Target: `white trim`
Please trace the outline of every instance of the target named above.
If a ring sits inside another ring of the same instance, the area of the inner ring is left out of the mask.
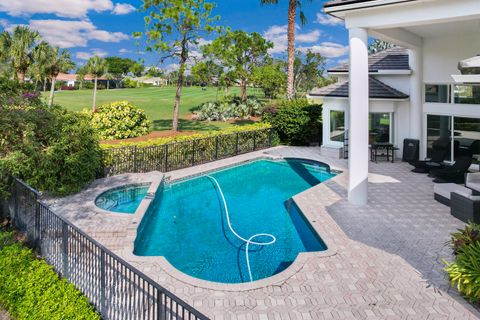
[[[385,69],[381,69],[383,70],[373,71],[369,71],[370,76],[371,75],[411,75],[413,71],[409,70],[397,70]],[[342,76],[347,75],[350,73],[347,71],[335,71],[331,72],[327,71],[328,75],[338,75]]]
[[[349,4],[345,5],[338,5],[324,8],[324,11],[329,14],[331,14],[335,12],[339,12],[344,11],[355,9],[360,9],[364,8],[380,6],[399,3],[414,1],[412,0],[378,0],[374,1],[370,1],[366,2]]]
[[[394,102],[409,101],[409,98],[369,98],[370,101],[392,101]],[[322,98],[323,100],[327,99],[342,100],[347,100],[350,98],[348,97],[340,97],[324,96],[314,95],[310,95],[308,96],[312,99],[318,98],[316,99]]]
[[[456,84],[479,84],[480,82],[480,75],[452,75],[452,77],[454,80]]]

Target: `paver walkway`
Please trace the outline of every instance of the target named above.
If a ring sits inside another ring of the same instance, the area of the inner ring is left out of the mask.
[[[296,274],[284,281],[264,287],[236,292],[208,289],[190,284],[183,279],[175,278],[159,264],[133,263],[140,269],[198,309],[215,319],[480,319],[480,313],[458,296],[455,290],[450,288],[443,272],[443,259],[451,259],[451,251],[444,243],[450,239],[448,234],[465,225],[450,215],[449,208],[433,201],[433,182],[425,175],[411,173],[407,163],[371,163],[370,169],[371,174],[369,184],[370,198],[368,205],[361,207],[350,205],[346,199],[348,172],[294,197],[298,205],[323,231],[321,235],[337,251],[335,255],[327,257],[312,256]],[[93,226],[84,214],[80,219],[72,219],[104,244],[121,254],[121,248],[116,247],[122,229],[110,223],[108,232],[102,232],[97,224]],[[321,158],[318,148],[302,148],[283,147],[267,150],[267,154],[315,159],[326,162],[337,168],[346,168],[346,161]],[[176,178],[219,166],[219,162],[169,173]],[[221,165],[259,156],[263,151],[222,161]]]

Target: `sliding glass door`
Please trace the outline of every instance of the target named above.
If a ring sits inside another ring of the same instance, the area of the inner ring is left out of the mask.
[[[393,143],[393,113],[369,113],[369,144],[378,143]]]

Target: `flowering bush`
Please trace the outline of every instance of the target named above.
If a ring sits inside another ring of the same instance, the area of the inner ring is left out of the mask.
[[[143,110],[131,104],[127,101],[118,101],[100,106],[94,114],[88,111],[91,115],[91,120],[92,126],[97,132],[100,138],[104,140],[121,139],[143,136],[149,133],[150,123]]]

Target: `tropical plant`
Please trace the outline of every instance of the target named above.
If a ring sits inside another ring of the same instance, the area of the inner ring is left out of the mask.
[[[394,45],[388,42],[376,39],[369,45],[368,50],[369,54],[374,54],[391,48],[395,46]]]
[[[288,13],[288,29],[287,31],[288,45],[287,52],[288,50],[287,71],[287,99],[293,99],[295,95],[294,74],[295,52],[295,44],[296,26],[297,12],[300,8],[299,15],[302,26],[306,24],[306,17],[303,11],[301,10],[302,6],[302,0],[289,0]],[[280,0],[259,0],[263,4],[278,4]]]
[[[84,84],[86,75],[88,74],[88,70],[87,70],[86,66],[81,66],[83,67],[78,68],[76,72],[76,75],[77,73],[76,79],[79,83],[79,88],[80,90],[83,89]]]
[[[143,110],[133,105],[127,101],[118,101],[100,106],[95,113],[91,113],[91,124],[98,134],[101,139],[105,140],[130,138],[143,136],[149,133],[150,123],[147,118]]]
[[[459,292],[469,299],[473,302],[476,303],[480,302],[480,241],[476,241],[464,247],[457,254],[455,262],[451,263],[445,262],[447,266],[445,270],[449,276],[452,286],[456,286]]]
[[[0,36],[2,60],[7,61],[15,71],[15,76],[21,84],[24,82],[27,71],[33,61],[33,52],[40,39],[38,32],[32,30],[27,26],[16,26],[10,34],[8,31],[3,31]]]
[[[213,23],[220,18],[217,16],[212,16],[212,11],[215,7],[214,3],[203,0],[143,0],[143,9],[147,14],[145,18],[146,25],[147,47],[147,51],[157,51],[162,54],[161,61],[168,59],[172,59],[178,63],[179,67],[172,125],[172,130],[177,132],[178,128],[179,111],[186,67],[188,61],[191,56],[191,48],[198,46],[198,40],[202,33],[208,34],[220,28],[214,26]],[[136,36],[141,36],[143,33],[135,33]]]
[[[74,63],[71,59],[69,52],[65,49],[60,49],[59,47],[49,48],[47,55],[47,60],[46,67],[47,73],[51,80],[51,85],[50,94],[48,102],[49,107],[53,105],[55,90],[55,85],[56,79],[59,73],[66,73],[75,67]]]
[[[37,88],[39,82],[43,82],[45,87],[49,76],[47,67],[49,62],[49,55],[51,48],[48,43],[43,41],[37,45],[34,49],[32,53],[33,64],[30,66],[29,71],[30,78],[35,81],[35,88]]]
[[[205,85],[213,85],[214,81],[218,81],[221,76],[223,72],[223,68],[210,59],[205,61],[201,61],[194,65],[191,70],[192,74],[200,84]]]
[[[243,31],[230,31],[214,40],[213,42],[202,47],[204,55],[214,59],[220,61],[221,65],[229,71],[233,72],[240,82],[241,92],[241,100],[245,102],[248,96],[247,91],[247,86],[254,80],[253,73],[255,68],[260,66],[268,57],[268,50],[273,48],[273,44],[265,39],[259,34],[255,32],[249,34]]]
[[[93,98],[92,109],[95,113],[97,109],[96,105],[96,101],[98,82],[98,78],[103,76],[108,72],[106,60],[100,57],[96,56],[89,59],[86,64],[85,67],[88,73],[94,77],[94,81]]]
[[[452,237],[449,243],[452,248],[455,255],[456,255],[465,247],[475,242],[480,242],[480,224],[469,223],[464,229],[460,229],[455,232],[451,234]]]

